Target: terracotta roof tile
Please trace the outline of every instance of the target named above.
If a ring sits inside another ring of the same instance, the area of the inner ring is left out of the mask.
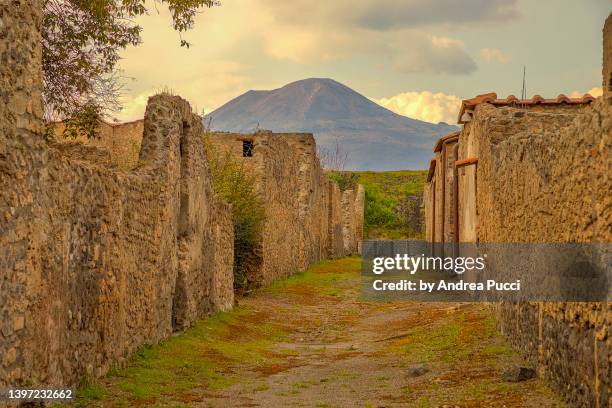
[[[493,92],[490,93],[482,94],[470,99],[463,100],[459,114],[458,123],[463,125],[467,120],[462,119],[467,111],[472,111],[478,105],[482,103],[490,103],[495,106],[529,105],[552,105],[565,103],[566,104],[588,104],[596,99],[588,93],[580,98],[571,98],[563,94],[558,95],[557,98],[547,99],[544,98],[540,95],[535,95],[530,99],[519,100],[515,95],[510,95],[505,99],[498,99],[497,94]]]
[[[440,151],[442,148],[442,144],[447,140],[460,135],[461,131],[459,130],[446,135],[440,138],[436,143],[434,147],[433,151],[436,152]]]

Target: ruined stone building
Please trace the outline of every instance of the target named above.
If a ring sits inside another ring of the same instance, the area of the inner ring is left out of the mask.
[[[561,94],[552,100],[536,96],[527,100],[519,100],[512,96],[500,100],[494,92],[463,101],[459,116],[463,129],[439,140],[434,147],[435,156],[431,162],[425,194],[426,214],[426,238],[433,242],[612,242],[612,46],[612,16],[607,19],[604,30],[603,83],[604,96],[596,99],[588,95],[574,99]],[[498,308],[501,326],[512,342],[538,369],[539,374],[548,380],[572,406],[609,407],[611,402],[612,354],[612,304],[608,302],[592,303],[529,302],[518,304],[501,304]]]
[[[110,123],[102,121],[99,126],[96,133],[97,137],[89,139],[87,136],[80,134],[74,140],[70,137],[63,136],[65,127],[63,123],[56,123],[55,133],[57,141],[68,144],[78,144],[79,146],[83,144],[99,148],[94,150],[106,155],[105,160],[109,165],[113,165],[124,170],[133,169],[138,163],[143,136],[144,124],[144,120],[135,120],[135,121],[124,123]]]
[[[249,280],[261,284],[305,268],[314,262],[327,258],[334,258],[357,253],[359,242],[363,234],[364,190],[359,185],[357,191],[349,190],[341,192],[336,184],[325,175],[317,157],[314,136],[309,133],[288,134],[260,131],[254,134],[236,134],[220,132],[210,134],[209,139],[218,151],[230,152],[232,157],[243,161],[249,171],[255,175],[257,188],[263,200],[267,215],[261,245],[261,264],[250,272]]]
[[[100,376],[114,363],[122,361],[140,345],[157,342],[213,312],[233,307],[233,223],[230,206],[215,195],[202,140],[202,120],[181,97],[164,94],[149,98],[144,120],[120,126],[102,125],[103,137],[92,143],[48,143],[43,140],[41,46],[42,0],[0,2],[0,205],[0,386],[29,384],[74,385],[85,375]],[[340,194],[338,187],[324,177],[314,153],[313,136],[254,135],[254,161],[265,158],[258,169],[271,217],[263,242],[264,262],[260,272],[262,282],[300,270],[315,260],[356,252],[363,221],[363,192]]]

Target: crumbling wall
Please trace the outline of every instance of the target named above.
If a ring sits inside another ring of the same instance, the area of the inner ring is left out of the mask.
[[[603,56],[602,79],[603,97],[608,103],[612,103],[612,12],[607,18],[603,30]]]
[[[609,83],[612,37],[612,20],[609,16],[604,29],[604,97],[592,102],[587,98],[571,101],[562,96],[543,105],[532,100],[527,103],[475,103],[459,138],[457,161],[454,163],[458,177],[459,242],[537,242],[541,243],[588,242],[609,244],[612,240],[612,127],[612,112]],[[501,328],[516,349],[521,352],[572,406],[608,407],[611,399],[612,343],[612,305],[608,302],[575,303],[561,302],[524,302],[519,304],[503,303],[495,305]],[[440,216],[441,182],[448,190],[453,182],[439,172],[442,159],[438,154],[427,191],[428,240],[439,241],[439,224],[446,225],[449,215],[446,211]],[[444,232],[445,241],[454,239]]]
[[[106,372],[111,363],[122,360],[142,343],[154,343],[212,311],[230,307],[233,302],[232,282],[233,240],[229,208],[213,196],[207,165],[201,147],[196,144],[202,131],[201,118],[191,113],[190,105],[180,98],[163,95],[152,97],[147,107],[139,168],[129,172],[118,171],[104,164],[104,154],[95,154],[96,147],[49,145],[42,138],[40,23],[41,19],[41,1],[12,1],[0,4],[0,131],[0,266],[3,277],[0,281],[0,385],[43,384],[60,386],[74,384],[86,373],[97,376]]]
[[[323,259],[355,254],[363,232],[363,188],[356,200],[354,192],[341,193],[336,183],[330,181],[324,173],[316,156],[316,146],[312,134],[301,133],[289,134],[279,134],[266,131],[260,131],[254,134],[213,133],[208,136],[212,144],[223,151],[229,151],[233,157],[244,162],[245,166],[256,176],[258,190],[264,201],[266,216],[260,254],[262,263],[248,272],[250,281],[256,284],[264,284],[276,278],[286,276],[305,269],[311,264]],[[252,157],[243,156],[243,144],[246,140],[253,144]],[[344,199],[344,194],[351,194],[351,199]]]
[[[65,124],[61,122],[55,124],[55,138],[57,142],[67,144],[86,144],[90,146],[100,147],[99,151],[103,151],[108,152],[109,158],[108,164],[115,166],[123,170],[129,170],[135,168],[138,163],[139,156],[143,135],[143,119],[130,122],[122,123],[115,123],[101,122],[96,132],[96,137],[89,139],[85,134],[77,134],[76,138],[72,138],[69,134],[65,134]]]
[[[423,197],[425,209],[426,236],[429,241],[438,242],[454,242],[456,238],[456,203],[455,196],[459,194],[455,186],[455,180],[457,176],[455,165],[455,149],[457,142],[456,131],[442,138],[436,143],[430,178],[425,187]]]
[[[328,201],[329,199],[328,208],[329,215],[328,216],[328,243],[329,247],[328,256],[331,258],[343,257],[344,253],[343,230],[341,201],[342,195],[339,187],[337,183],[331,180],[328,180]],[[357,210],[354,214],[358,215]],[[362,218],[363,216],[363,212],[361,212]]]
[[[612,242],[612,183],[610,178],[612,163],[612,107],[601,98],[590,106],[582,109],[580,113],[551,113],[529,112],[511,108],[497,109],[485,104],[477,106],[473,121],[469,124],[471,144],[478,146],[477,188],[476,199],[478,214],[477,237],[482,242]],[[555,303],[542,303],[503,304],[499,306],[501,326],[515,347],[521,351],[573,406],[608,407],[610,396],[610,379],[612,355],[612,337],[610,331],[612,320],[612,303]],[[469,137],[461,141],[467,149]]]
[[[358,185],[357,188],[355,198],[353,215],[354,231],[354,238],[356,241],[356,253],[361,254],[361,246],[363,234],[364,226],[365,197],[365,190],[363,185]]]
[[[605,120],[609,108],[599,100],[594,107],[577,114],[524,112],[513,108],[497,109],[485,104],[478,106],[473,125],[481,129],[474,135],[478,145],[478,175],[477,198],[479,215],[484,218],[478,223],[478,237],[485,242],[494,242],[500,238],[507,242],[566,242],[609,241],[612,237],[610,233],[610,180],[607,176],[610,164],[609,125]]]

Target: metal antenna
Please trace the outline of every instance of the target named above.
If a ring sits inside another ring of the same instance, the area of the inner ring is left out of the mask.
[[[526,79],[525,81],[526,75],[526,65],[524,65],[523,75],[522,88],[521,95],[521,99],[525,99],[527,98],[526,87]]]

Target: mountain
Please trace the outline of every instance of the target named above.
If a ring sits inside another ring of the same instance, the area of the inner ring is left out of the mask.
[[[399,115],[375,103],[348,87],[331,79],[312,78],[290,83],[281,88],[268,91],[249,91],[239,96],[207,115],[204,120],[209,123],[212,130],[248,133],[260,128],[280,132],[314,132],[318,146],[332,150],[338,140],[343,150],[349,154],[346,170],[377,170],[426,169],[432,154],[432,146],[439,137],[459,128],[444,123],[434,124]]]

